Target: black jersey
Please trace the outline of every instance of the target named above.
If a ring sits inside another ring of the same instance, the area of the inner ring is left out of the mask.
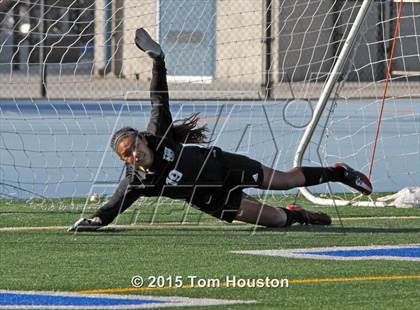
[[[174,128],[169,106],[169,100],[166,79],[166,70],[164,64],[155,62],[154,65],[150,91],[152,107],[150,120],[144,135],[154,154],[153,164],[148,173],[136,170],[131,166],[126,166],[126,175],[108,202],[97,210],[94,216],[100,217],[104,225],[109,224],[118,214],[123,212],[141,196],[162,196],[184,200],[212,215],[228,221],[232,221],[239,207],[242,195],[242,187],[256,187],[262,183],[262,171],[260,163],[241,155],[224,152],[219,147],[203,147],[195,145],[185,145],[174,141]],[[226,208],[234,211],[226,214]]]
[[[105,224],[111,222],[117,215],[125,210],[137,199],[142,196],[163,196],[177,199],[181,199],[200,207],[207,207],[212,204],[212,193],[222,190],[226,177],[226,171],[223,166],[222,151],[218,147],[206,148],[194,145],[185,145],[163,138],[151,135],[146,135],[148,145],[154,153],[154,162],[148,173],[136,170],[131,166],[127,166],[126,175],[109,201],[96,212],[95,216],[99,216]]]
[[[259,163],[244,156],[225,152],[216,146],[208,148],[195,145],[184,145],[159,137],[150,135],[146,137],[149,146],[154,152],[154,161],[149,173],[138,171],[129,166],[127,168],[126,176],[108,202],[93,215],[100,217],[105,225],[110,223],[117,215],[125,210],[141,196],[161,196],[184,200],[200,209],[217,217],[228,220],[220,211],[228,206],[235,211],[239,208],[240,199],[239,195],[244,187],[257,187],[262,181],[262,172]]]
[[[154,152],[154,161],[149,173],[136,173],[135,176],[144,185],[144,189],[147,196],[151,195],[162,196],[178,199],[183,199],[189,202],[198,201],[200,200],[194,197],[198,191],[202,194],[206,192],[206,188],[215,188],[223,186],[225,175],[225,171],[222,164],[223,161],[221,148],[215,147],[207,148],[195,145],[187,145],[174,142],[168,139],[149,135],[146,137],[149,146]],[[128,173],[132,176],[131,168]]]

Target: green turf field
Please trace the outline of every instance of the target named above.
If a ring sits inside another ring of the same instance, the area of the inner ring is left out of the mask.
[[[100,232],[72,234],[63,229],[79,218],[83,208],[73,201],[72,207],[51,203],[42,207],[24,202],[0,201],[0,289],[21,290],[94,291],[99,292],[252,300],[256,300],[255,304],[228,306],[234,309],[419,309],[420,262],[390,261],[343,261],[317,260],[256,256],[230,253],[237,250],[278,249],[333,246],[390,245],[420,243],[420,209],[339,207],[342,224],[337,220],[329,227],[295,226],[285,229],[268,229],[239,224],[224,224],[193,210],[186,215],[184,206],[178,204],[159,207],[158,212],[151,206],[140,209],[132,208],[117,221],[119,225]],[[290,285],[286,288],[190,288],[187,276],[196,276],[203,279],[225,279],[227,275],[249,279],[266,278],[288,279]],[[181,288],[165,287],[159,289],[132,289],[131,280],[134,275],[142,275],[146,283],[149,276],[182,276],[185,285]],[[320,209],[329,213],[336,219],[336,209],[324,207]],[[285,205],[291,198],[282,198],[277,200],[277,205]],[[85,212],[90,213],[96,206],[91,204]],[[29,227],[44,227],[44,229],[34,229]],[[148,224],[152,218],[155,224]],[[222,306],[213,309],[227,308]]]

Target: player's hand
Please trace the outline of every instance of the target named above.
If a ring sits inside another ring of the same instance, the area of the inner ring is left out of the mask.
[[[69,227],[67,231],[71,232],[80,231],[94,231],[104,226],[101,221],[100,218],[96,217],[91,219],[81,218],[77,221],[71,226]]]

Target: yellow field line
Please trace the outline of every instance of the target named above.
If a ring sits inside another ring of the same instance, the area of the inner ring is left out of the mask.
[[[32,231],[49,231],[64,230],[68,228],[70,226],[41,226],[31,227],[27,227],[21,226],[23,227],[2,227],[0,228],[0,232],[9,232]]]
[[[400,276],[381,276],[359,277],[338,278],[334,278],[305,279],[299,280],[289,280],[289,283],[297,284],[306,283],[321,283],[342,282],[365,281],[379,281],[392,280],[415,279],[420,279],[420,275],[402,275]]]
[[[350,282],[357,281],[376,281],[399,280],[416,279],[420,279],[420,275],[401,275],[399,276],[375,276],[361,277],[327,278],[319,278],[296,280],[288,280],[288,284],[297,284],[330,283]],[[79,293],[93,294],[104,293],[125,293],[129,292],[150,291],[160,290],[175,289],[182,289],[203,288],[199,286],[184,285],[184,286],[178,288],[173,286],[157,287],[145,287],[137,288],[133,287],[127,288],[115,288],[105,289],[83,290],[79,291]],[[226,287],[226,283],[222,283],[220,288]]]

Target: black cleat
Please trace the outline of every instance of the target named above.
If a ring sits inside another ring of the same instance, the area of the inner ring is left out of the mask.
[[[72,232],[72,231],[76,232],[81,231],[95,231],[100,228],[104,226],[100,223],[92,219],[81,218],[73,224],[67,231]]]
[[[321,212],[313,211],[309,211],[302,208],[294,204],[291,204],[287,206],[287,210],[294,212],[295,218],[294,220],[296,223],[308,225],[308,224],[313,225],[331,225],[332,221],[330,216],[328,214]]]
[[[140,28],[136,30],[135,41],[136,46],[150,57],[155,60],[163,60],[164,58],[164,54],[162,50],[160,45],[155,41],[154,41],[145,29],[141,28]]]
[[[373,189],[370,181],[367,176],[360,172],[355,170],[349,166],[343,163],[337,163],[333,166],[336,167],[340,167],[344,169],[344,178],[341,182],[355,189],[365,195],[369,195],[371,194]]]

